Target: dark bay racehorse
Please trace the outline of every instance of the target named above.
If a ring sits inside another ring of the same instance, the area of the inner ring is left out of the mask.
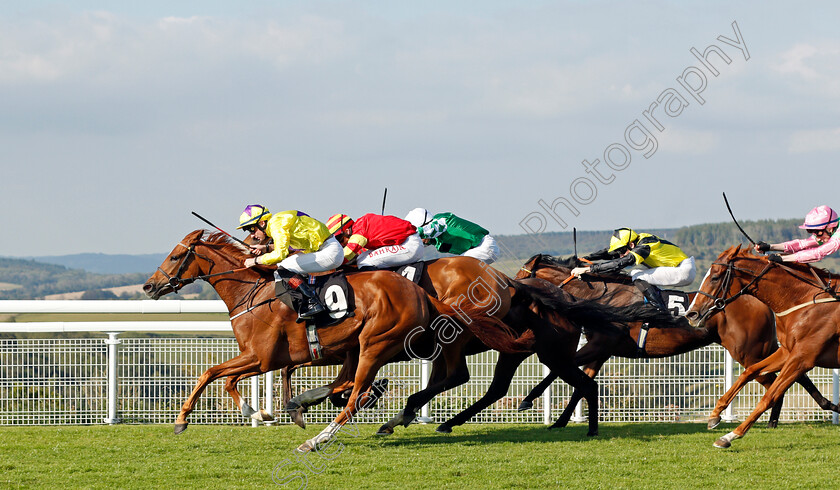
[[[760,374],[779,372],[778,376],[749,417],[731,432],[716,441],[714,446],[723,448],[730,447],[733,440],[743,437],[749,429],[766,410],[777,402],[792,383],[816,366],[831,368],[840,368],[840,308],[836,280],[828,271],[798,264],[774,264],[745,250],[741,250],[740,245],[723,251],[712,265],[703,280],[700,291],[690,307],[687,316],[694,325],[710,322],[723,311],[728,311],[744,294],[754,297],[766,304],[782,321],[777,323],[777,332],[781,347],[763,360],[747,368],[729,390],[718,402],[711,416],[716,418],[746,383]]]
[[[225,303],[231,316],[231,323],[241,354],[204,372],[181,409],[175,424],[175,433],[186,430],[188,415],[193,411],[199,397],[209,383],[221,377],[228,377],[225,388],[245,415],[247,406],[236,388],[237,382],[246,377],[309,361],[310,354],[305,325],[296,322],[297,314],[281,302],[274,300],[273,278],[270,271],[247,269],[240,267],[247,255],[220,232],[205,238],[205,230],[195,230],[179,242],[144,286],[144,292],[155,300],[198,279],[205,279],[211,284]],[[503,350],[518,351],[530,341],[511,335],[510,328],[490,316],[476,314],[471,305],[463,305],[459,312],[427,294],[415,284],[392,272],[376,271],[355,273],[347,278],[355,294],[355,315],[320,332],[321,345],[326,353],[356,353],[354,385],[347,405],[329,426],[316,436],[300,445],[299,451],[309,451],[331,440],[337,431],[367,402],[369,389],[379,368],[410,344],[410,336],[418,327],[427,329],[438,317],[458,318],[466,312],[464,324],[487,344]]]
[[[575,355],[576,365],[585,365],[585,373],[594,378],[607,360],[613,356],[633,358],[660,358],[684,353],[714,343],[719,343],[740,363],[746,367],[756,363],[778,348],[772,311],[755,298],[743,297],[734,302],[724,314],[715,316],[702,328],[693,328],[683,321],[661,326],[651,324],[644,351],[639,351],[635,340],[639,338],[641,322],[630,323],[624,336],[604,335],[597,332],[587,332],[587,343]],[[639,304],[642,300],[642,295],[627,276],[584,275],[581,280],[568,280],[571,268],[577,266],[574,256],[562,261],[548,255],[536,255],[525,263],[515,278],[537,277],[562,286],[563,290],[577,297],[590,299],[603,298],[613,304]],[[501,354],[491,386],[484,398],[443,424],[438,429],[447,432],[453,425],[461,425],[473,416],[505,395],[516,369],[521,362],[522,356],[517,354]],[[803,376],[799,381],[823,409],[840,411],[838,407],[823,397],[807,376]],[[531,391],[524,400],[520,410],[530,408],[531,404],[557,377],[552,374]],[[564,427],[569,421],[580,398],[580,394],[574,392],[563,413],[551,427]],[[780,398],[771,414],[769,424],[772,428],[777,424],[782,405]],[[768,389],[775,378],[772,373],[756,378]]]

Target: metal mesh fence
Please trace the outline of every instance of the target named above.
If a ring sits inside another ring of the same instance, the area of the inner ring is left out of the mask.
[[[106,347],[101,339],[16,340],[0,339],[0,425],[27,425],[88,424],[101,423],[106,415]]]
[[[107,348],[103,339],[80,339],[40,340],[0,340],[0,425],[71,424],[101,424],[107,415]],[[600,420],[606,422],[661,422],[704,421],[725,388],[725,350],[715,345],[674,357],[648,360],[614,358],[605,364],[597,379],[600,393]],[[116,413],[123,423],[172,423],[200,375],[208,368],[240,354],[234,338],[191,338],[185,339],[133,338],[121,340],[117,352],[119,384]],[[507,395],[470,421],[480,423],[541,423],[544,419],[544,397],[536,398],[533,409],[517,413],[520,401],[543,377],[543,367],[532,355],[519,368]],[[427,410],[435,423],[447,420],[483,396],[492,380],[497,354],[489,352],[469,357],[470,382],[435,397]],[[385,365],[376,378],[389,378],[389,389],[376,407],[361,412],[356,418],[357,423],[384,423],[403,407],[408,396],[422,388],[423,378],[420,361],[411,361]],[[224,390],[224,379],[210,383],[190,417],[191,424],[249,424]],[[795,384],[787,393],[781,421],[829,421],[832,414],[822,411],[803,389]],[[300,369],[293,375],[292,394],[330,383],[338,374],[339,366]],[[741,421],[754,409],[765,389],[751,381],[732,404],[735,417]],[[551,385],[549,419],[555,420],[565,407],[572,390],[567,384],[557,380]],[[328,424],[336,415],[339,409],[328,402],[310,408],[306,421],[315,424]],[[832,398],[832,371],[818,367],[808,374],[825,396]],[[275,376],[273,410],[282,424],[290,421],[281,410],[279,375]],[[243,398],[251,403],[251,380],[244,380],[238,387]],[[264,393],[264,377],[260,377],[259,394]],[[580,414],[588,414],[585,403]],[[734,375],[741,373],[739,365]]]

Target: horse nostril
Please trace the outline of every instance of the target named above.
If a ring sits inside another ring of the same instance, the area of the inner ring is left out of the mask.
[[[152,286],[150,283],[146,283],[145,285],[144,283],[143,290],[144,292],[148,293],[152,290]]]
[[[685,316],[687,319],[692,320],[696,319],[698,317],[698,313],[694,311],[690,311],[686,313]]]

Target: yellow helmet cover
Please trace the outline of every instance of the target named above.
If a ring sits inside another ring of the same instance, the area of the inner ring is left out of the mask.
[[[627,228],[620,228],[615,230],[610,240],[610,244],[608,250],[609,252],[613,252],[621,248],[625,247],[631,242],[637,242],[639,238],[639,235],[631,229]]]

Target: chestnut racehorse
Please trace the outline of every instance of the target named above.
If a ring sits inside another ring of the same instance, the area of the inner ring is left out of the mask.
[[[209,383],[221,377],[228,376],[225,388],[246,416],[252,412],[235,387],[240,379],[308,361],[310,353],[305,324],[296,322],[297,314],[281,302],[274,300],[273,275],[268,271],[240,267],[247,255],[221,232],[205,237],[205,230],[195,230],[179,242],[143,287],[149,297],[156,299],[198,279],[207,280],[226,304],[241,354],[204,372],[182,407],[175,424],[176,435],[187,428],[187,417],[193,411],[199,397]],[[474,313],[473,305],[463,305],[459,312],[427,294],[415,284],[392,272],[375,271],[355,273],[347,278],[355,294],[355,315],[319,332],[324,352],[351,352],[356,354],[354,385],[347,405],[329,426],[316,436],[300,445],[298,449],[305,452],[329,442],[336,433],[368,400],[368,392],[379,368],[411,343],[411,335],[417,328],[428,329],[434,320],[442,317],[457,318],[466,311],[469,322],[463,321],[483,342],[503,350],[519,351],[531,340],[511,335],[510,328],[489,316]]]
[[[535,351],[547,365],[556,367],[557,371],[564,380],[581,391],[597,413],[597,384],[583,373],[572,361],[581,330],[574,322],[583,323],[606,336],[620,334],[616,328],[603,329],[602,324],[628,320],[636,315],[647,315],[661,319],[665,315],[636,305],[629,309],[611,311],[610,316],[594,316],[596,304],[571,306],[561,302],[562,314],[558,315],[553,309],[544,307],[550,302],[542,298],[540,306],[526,298],[525,302],[507,298],[505,289],[515,291],[523,286],[479,261],[466,257],[451,257],[426,262],[426,269],[435,293],[443,302],[452,302],[456,305],[464,299],[473,297],[470,287],[489,273],[490,277],[484,282],[497,281],[507,287],[497,292],[511,308],[494,310],[497,315],[518,332],[531,331],[537,340],[532,350],[509,354],[526,357]],[[488,346],[471,340],[472,336],[465,332],[460,342],[439,342],[432,348],[439,349],[446,355],[434,358],[429,388],[409,397],[405,409],[379,429],[379,434],[390,434],[397,425],[408,425],[415,416],[417,410],[439,393],[469,381],[466,356],[487,350]],[[345,363],[336,381],[326,387],[312,389],[294,398],[286,406],[298,426],[301,401],[309,406],[352,386],[352,363]],[[445,378],[441,359],[458,359],[456,375],[451,375],[451,368],[447,366]],[[284,396],[290,396],[289,384],[290,374],[288,369],[284,374]],[[597,416],[590,420],[590,435],[597,435]],[[406,356],[401,354],[390,362],[405,360]],[[527,282],[534,283],[550,285],[538,279]],[[551,294],[559,294],[558,289]],[[477,304],[487,303],[478,300]]]
[[[780,372],[778,376],[748,418],[731,432],[718,439],[714,445],[723,448],[730,447],[733,440],[743,437],[759,417],[782,396],[791,384],[815,366],[830,368],[840,368],[840,309],[837,286],[832,284],[831,272],[799,264],[775,264],[738,246],[723,251],[712,265],[703,280],[700,291],[690,306],[687,316],[694,325],[711,322],[721,311],[727,311],[742,295],[749,295],[763,302],[782,320],[777,325],[777,332],[781,347],[763,360],[747,368],[717,404],[711,416],[717,417],[745,384],[759,374]]]
[[[607,360],[613,356],[633,358],[662,358],[683,353],[718,342],[740,363],[746,367],[763,359],[778,348],[772,312],[762,303],[750,297],[743,297],[736,300],[727,310],[726,314],[716,315],[702,328],[693,328],[682,321],[663,329],[651,324],[644,350],[640,352],[635,341],[639,336],[642,322],[630,323],[625,336],[605,335],[595,332],[587,332],[587,343],[576,354],[574,363],[585,366],[584,371],[593,379]],[[558,285],[574,296],[584,298],[604,298],[613,304],[634,304],[642,301],[642,295],[626,275],[585,275],[579,280],[568,280],[571,268],[577,266],[574,257],[563,260],[540,254],[528,259],[515,278],[538,277]],[[484,398],[443,424],[442,429],[461,424],[506,394],[521,355],[515,354],[501,354],[490,390]],[[808,377],[803,375],[798,381],[823,409],[840,411],[838,407],[823,397]],[[556,378],[552,373],[527,395],[519,410],[530,408],[531,404]],[[569,421],[580,398],[578,393],[574,392],[563,413],[552,427],[564,427]],[[777,424],[782,405],[781,397],[774,407],[768,425],[774,428]],[[758,376],[757,380],[768,389],[776,377],[772,374]]]

